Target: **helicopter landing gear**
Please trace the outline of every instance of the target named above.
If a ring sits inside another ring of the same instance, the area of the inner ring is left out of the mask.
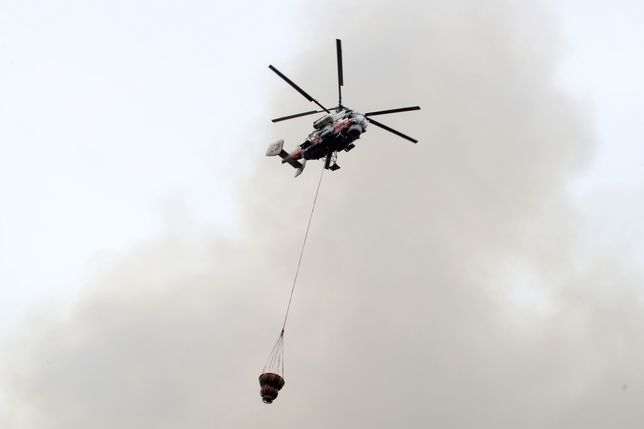
[[[340,166],[336,164],[337,156],[337,151],[332,151],[334,152],[329,153],[326,158],[325,160],[325,164],[324,168],[333,171],[340,169]]]

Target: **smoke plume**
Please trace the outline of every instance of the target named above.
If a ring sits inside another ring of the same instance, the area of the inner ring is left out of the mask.
[[[310,33],[301,36],[311,49],[297,58],[297,69],[275,65],[324,104],[335,103],[335,37],[344,39],[344,105],[364,111],[420,104],[422,111],[382,117],[381,121],[420,140],[415,146],[372,125],[350,153],[339,154],[340,171],[325,173],[286,333],[286,384],[273,406],[261,404],[257,377],[279,330],[321,163],[310,162],[301,178],[292,180],[293,169],[262,157],[262,145],[281,134],[292,148],[305,136],[311,122],[304,118],[266,130],[257,146],[256,171],[240,185],[240,234],[236,238],[191,228],[189,216],[157,241],[142,244],[93,272],[81,300],[64,320],[45,315],[21,333],[2,369],[12,410],[5,418],[17,428],[73,429],[90,428],[356,428],[426,427],[453,428],[635,428],[641,424],[644,393],[641,302],[635,291],[640,280],[625,254],[589,247],[582,218],[566,193],[566,185],[588,165],[595,143],[585,110],[561,90],[555,78],[560,55],[557,23],[546,7],[499,0],[491,2],[460,0],[451,2],[381,2],[349,5],[337,2],[308,10],[301,18],[312,21]],[[304,99],[273,75],[276,94],[266,119],[309,109]]]

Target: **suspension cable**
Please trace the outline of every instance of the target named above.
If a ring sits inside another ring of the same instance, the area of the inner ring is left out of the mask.
[[[312,218],[314,213],[322,179],[325,168],[323,167],[319,179],[314,199],[309,217],[305,234],[300,254],[292,286],[288,303],[280,336],[283,336],[285,329],[292,300],[294,291],[298,277],[299,272],[307,240],[311,224]]]

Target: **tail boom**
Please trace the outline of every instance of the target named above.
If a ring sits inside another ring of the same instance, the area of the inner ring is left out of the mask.
[[[266,156],[278,156],[282,159],[282,163],[287,163],[296,169],[295,177],[299,176],[303,171],[307,162],[304,158],[302,164],[297,160],[301,158],[301,150],[295,152],[290,154],[283,149],[284,140],[282,139],[270,145],[269,146],[266,152]]]

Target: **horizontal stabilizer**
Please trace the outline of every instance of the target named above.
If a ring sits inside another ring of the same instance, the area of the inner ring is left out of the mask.
[[[287,163],[297,169],[302,169],[304,168],[303,164],[294,159],[289,159],[290,154],[282,149],[279,153],[279,156],[284,160],[283,163]]]
[[[303,169],[304,167],[299,161],[295,160],[290,160],[286,162],[295,168],[298,169]]]

